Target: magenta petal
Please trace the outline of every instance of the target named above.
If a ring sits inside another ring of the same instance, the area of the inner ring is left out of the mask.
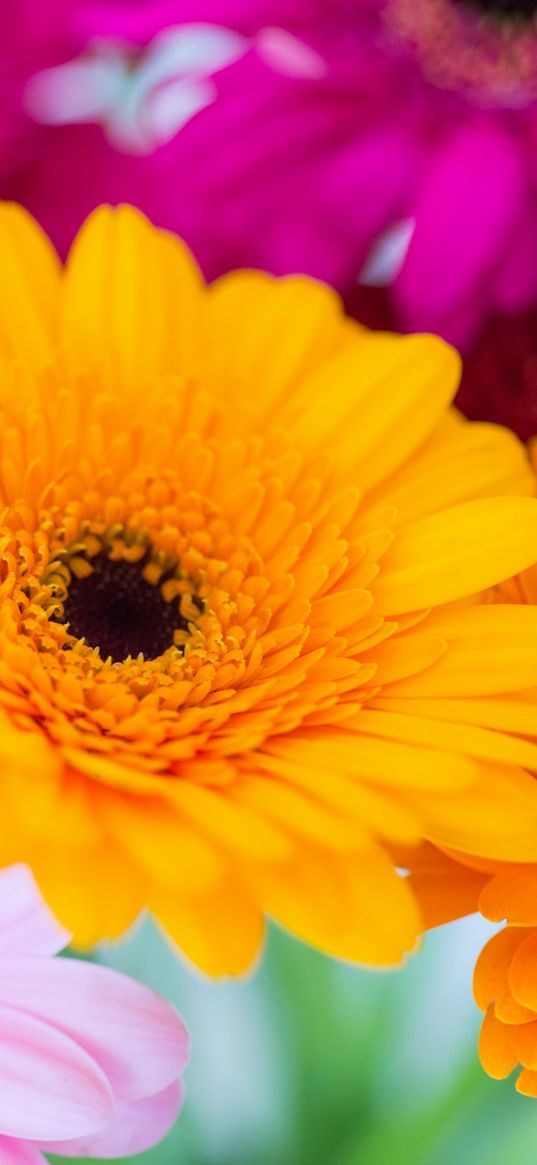
[[[337,152],[327,148],[319,175],[302,163],[308,194],[307,204],[303,199],[291,210],[292,196],[284,200],[286,214],[272,213],[272,226],[262,234],[262,249],[258,256],[263,266],[280,274],[301,270],[337,285],[353,283],[373,241],[390,223],[401,217],[408,198],[408,190],[416,164],[417,149],[409,138],[398,129],[389,129],[359,138],[355,144]],[[298,181],[294,174],[295,192]]]
[[[23,956],[52,956],[65,947],[69,943],[71,935],[57,921],[43,899],[29,868],[22,863],[0,870],[0,957]]]
[[[162,1092],[139,1101],[122,1103],[116,1106],[116,1118],[106,1131],[95,1136],[81,1138],[68,1143],[48,1142],[41,1146],[47,1151],[73,1157],[86,1156],[113,1158],[127,1156],[142,1152],[160,1141],[172,1127],[180,1109],[182,1100],[182,1089],[179,1083],[175,1082]]]
[[[86,1052],[65,1035],[40,1019],[0,1006],[0,1134],[34,1140],[67,1139],[102,1130],[112,1121],[114,1113],[113,1098],[106,1078],[99,1067]],[[34,990],[38,989],[38,981],[34,978]]]
[[[76,13],[71,23],[84,37],[95,36],[106,36],[140,44],[146,43],[165,28],[186,23],[207,23],[247,29],[259,25],[284,23],[291,16],[297,0],[236,0],[147,0],[133,4],[101,3],[84,4],[80,13]]]
[[[515,312],[524,311],[532,305],[537,297],[537,220],[533,207],[526,215],[510,245],[495,286],[493,295],[495,307],[500,311]]]
[[[47,1165],[45,1159],[35,1144],[27,1141],[23,1141],[5,1137],[0,1135],[0,1165]]]
[[[48,1021],[71,1037],[100,1065],[111,1085],[116,1100],[129,1100],[159,1092],[177,1078],[188,1059],[188,1034],[175,1010],[148,988],[111,969],[69,959],[55,961],[23,959],[0,963],[0,1001]]]
[[[517,225],[524,203],[524,178],[521,160],[515,139],[493,126],[482,124],[458,132],[441,151],[435,163],[430,167],[414,212],[416,224],[403,267],[395,285],[395,294],[406,327],[437,330],[444,316],[455,314],[458,308],[489,279]]]

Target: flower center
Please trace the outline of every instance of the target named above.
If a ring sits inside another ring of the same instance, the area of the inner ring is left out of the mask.
[[[537,0],[386,0],[383,16],[384,33],[390,48],[415,58],[427,80],[439,88],[457,93],[467,100],[480,106],[513,109],[524,109],[537,100],[537,36],[534,20],[537,14]]]
[[[115,663],[141,654],[147,659],[154,659],[174,644],[174,632],[188,629],[188,622],[180,613],[177,598],[166,603],[160,588],[147,581],[142,574],[144,559],[134,563],[123,560],[115,561],[100,553],[91,563],[92,571],[87,577],[71,579],[61,621],[69,624],[69,633],[77,639],[84,639],[90,647],[98,648],[102,658],[111,657]]]
[[[476,7],[485,12],[499,17],[516,18],[520,17],[530,19],[537,13],[537,0],[455,0],[456,3],[468,5]]]
[[[199,596],[197,583],[183,570],[177,557],[155,547],[145,530],[128,530],[119,524],[105,529],[99,524],[86,523],[81,530],[79,540],[59,548],[49,561],[41,582],[40,600],[50,620],[68,631],[63,648],[87,652],[98,651],[102,661],[111,659],[115,664],[131,659],[155,660],[170,649],[183,651],[199,632],[198,621],[206,609],[205,600]]]

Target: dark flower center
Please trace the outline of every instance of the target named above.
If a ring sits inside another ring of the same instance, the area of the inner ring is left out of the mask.
[[[389,43],[415,60],[426,82],[482,108],[517,110],[526,109],[537,104],[537,0],[383,0],[382,17]]]
[[[129,656],[136,657],[141,653],[145,659],[155,659],[173,644],[174,631],[188,629],[188,623],[180,613],[178,600],[165,601],[158,586],[153,585],[144,578],[142,572],[146,559],[133,563],[123,560],[112,560],[104,552],[91,559],[92,573],[86,578],[72,577],[63,607],[63,616],[56,621],[69,624],[69,634],[78,639],[84,638],[89,647],[98,648],[103,659],[111,657],[114,662],[120,662]]]
[[[498,17],[515,18],[520,17],[530,19],[537,13],[537,0],[456,0],[456,3],[479,8],[484,12]]]

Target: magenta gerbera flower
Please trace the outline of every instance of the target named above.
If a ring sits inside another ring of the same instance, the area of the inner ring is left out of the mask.
[[[8,193],[30,205],[64,248],[87,211],[101,199],[132,201],[159,223],[187,236],[210,275],[245,262],[283,272],[302,269],[346,289],[356,281],[391,282],[401,326],[437,330],[458,343],[469,343],[490,311],[524,311],[537,297],[537,3],[527,0],[247,0],[144,0],[140,3],[96,1],[75,6],[80,51],[73,72],[43,71],[27,92],[34,117],[56,123],[45,154],[31,162]],[[102,61],[118,83],[114,99],[102,102]]]

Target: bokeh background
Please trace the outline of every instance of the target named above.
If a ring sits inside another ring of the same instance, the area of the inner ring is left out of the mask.
[[[514,1093],[512,1081],[497,1083],[486,1077],[478,1061],[476,1047],[480,1015],[471,998],[472,969],[482,944],[496,928],[470,917],[427,936],[419,958],[412,959],[402,971],[376,974],[330,961],[273,927],[269,934],[265,956],[257,972],[242,981],[218,983],[206,980],[182,964],[150,919],[143,922],[125,941],[101,946],[94,957],[151,985],[175,1003],[186,1017],[192,1036],[192,1059],[186,1075],[186,1102],[176,1127],[158,1147],[133,1159],[141,1165],[483,1165],[533,1165],[537,1157],[537,1104]]]

